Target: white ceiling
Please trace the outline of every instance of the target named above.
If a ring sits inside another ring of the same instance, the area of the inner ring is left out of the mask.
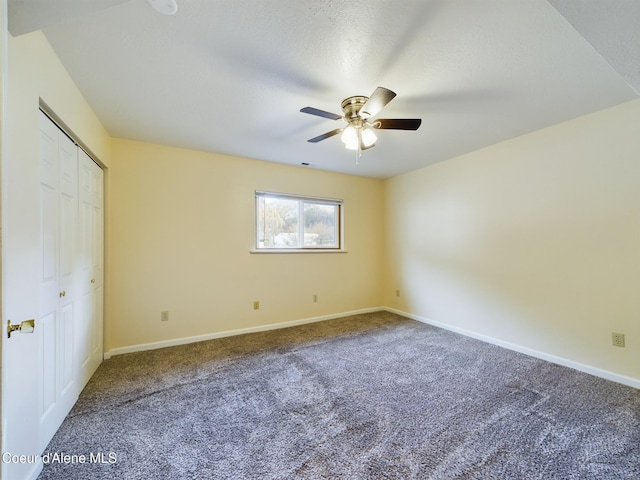
[[[401,174],[557,123],[637,98],[640,91],[640,3],[636,0],[328,0],[177,0],[179,11],[173,16],[160,15],[143,0],[9,0],[9,26],[13,36],[41,27],[65,67],[112,136],[295,165],[307,162],[313,168],[383,178]],[[357,166],[354,152],[345,149],[337,136],[312,145],[305,140],[340,127],[342,123],[298,112],[306,105],[341,114],[341,100],[352,95],[370,95],[377,86],[387,87],[399,95],[378,115],[383,118],[423,118],[419,131],[379,131],[377,147],[365,151]]]

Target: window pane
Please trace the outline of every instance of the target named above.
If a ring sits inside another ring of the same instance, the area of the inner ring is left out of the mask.
[[[336,250],[341,250],[341,228],[342,200],[313,197],[305,197],[297,195],[269,192],[256,191],[257,234],[256,239],[256,248],[267,250],[288,250],[297,251],[312,250],[323,251],[327,249]]]
[[[332,205],[304,202],[304,247],[322,247],[326,248],[331,247],[338,247],[337,221],[338,215],[338,205]]]
[[[278,198],[260,197],[258,212],[259,216],[258,223],[258,246],[261,248],[297,248],[300,246],[298,240],[298,221],[299,211],[298,207],[299,203],[297,200]]]

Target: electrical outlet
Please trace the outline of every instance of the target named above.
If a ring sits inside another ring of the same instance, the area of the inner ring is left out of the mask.
[[[613,332],[612,335],[612,345],[620,347],[625,347],[625,341],[624,334],[622,333],[617,333]]]
[[[313,296],[313,302],[316,303],[318,302],[318,296],[319,295],[315,294]]]
[[[161,314],[161,321],[165,322],[169,320],[169,311],[162,311]]]
[[[400,297],[400,291],[398,288],[396,291],[396,297]]]
[[[253,309],[255,310],[259,310],[260,308],[260,302],[258,301],[254,301],[253,304]]]

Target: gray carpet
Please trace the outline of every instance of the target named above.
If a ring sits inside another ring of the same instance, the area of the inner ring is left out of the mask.
[[[83,392],[79,400],[46,450],[54,460],[54,454],[85,455],[87,463],[48,463],[39,479],[352,479],[640,479],[640,391],[388,313],[378,312],[279,330],[114,357],[102,364]]]

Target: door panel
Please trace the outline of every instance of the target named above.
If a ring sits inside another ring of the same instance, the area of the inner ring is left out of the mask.
[[[7,69],[6,2],[1,1],[0,22],[4,31],[0,38],[0,130],[1,232],[2,276],[1,285],[2,329],[1,333],[2,359],[2,453],[9,452],[13,455],[34,455],[36,447],[38,432],[38,402],[36,373],[39,367],[38,348],[38,337],[39,333],[37,285],[36,280],[41,272],[37,259],[39,255],[38,234],[40,206],[36,157],[23,155],[27,148],[32,148],[37,141],[36,130],[27,147],[18,144],[26,115],[18,119],[15,115],[15,95],[9,95]],[[16,480],[36,477],[43,464],[35,462],[2,462],[0,464],[0,478],[7,480]],[[24,334],[16,332],[9,338],[6,330],[9,321],[15,325],[30,319],[37,320],[34,333]],[[31,112],[29,120],[37,121],[36,112]],[[11,113],[11,122],[6,121]]]
[[[80,305],[80,312],[79,319],[76,331],[76,353],[78,357],[80,374],[80,384],[84,384],[88,377],[85,380],[85,372],[90,368],[89,363],[91,358],[92,344],[92,334],[90,321],[93,309],[92,300],[92,292],[90,291],[82,294]]]
[[[58,165],[59,143],[59,129],[47,119],[43,121],[43,114],[40,114],[39,148],[40,152],[40,183],[46,185],[58,187]]]
[[[38,373],[42,367],[41,345],[42,327],[39,311],[38,282],[45,270],[39,261],[43,251],[40,242],[40,209],[41,205],[37,151],[39,140],[36,129],[28,147],[17,144],[22,138],[18,131],[24,124],[23,119],[27,117],[37,125],[37,111],[9,124],[4,122],[7,96],[3,96],[3,108],[0,112],[3,122],[0,142],[2,175],[2,324],[2,450],[15,455],[33,455],[38,453],[39,413],[42,409],[43,397],[39,388]],[[34,478],[43,465],[37,462],[2,462],[0,475],[4,479]],[[10,338],[5,334],[9,320],[13,325],[29,319],[35,319],[35,330],[30,334],[13,333]],[[51,267],[45,273],[51,275]]]
[[[80,161],[80,175],[81,183],[79,197],[80,201],[79,210],[79,238],[78,251],[79,273],[79,294],[81,298],[79,304],[79,311],[76,340],[77,352],[79,360],[81,375],[81,385],[88,379],[84,373],[90,370],[89,364],[92,347],[91,321],[93,316],[92,296],[93,292],[91,281],[92,277],[91,242],[91,227],[92,210],[90,192],[90,183],[81,181],[90,176],[84,175],[85,169]]]
[[[93,297],[94,300],[93,337],[91,357],[92,357],[92,369],[94,372],[103,360],[103,325],[104,277],[104,172],[95,162],[92,166],[93,188],[93,253],[92,257],[93,267],[94,292]]]
[[[74,353],[73,343],[75,287],[74,283],[77,225],[77,147],[42,113],[40,119],[40,185],[41,199],[40,232],[42,276],[39,280],[39,296],[40,314],[44,324],[41,340],[41,367],[38,379],[43,400],[40,415],[40,449],[45,448],[75,402],[78,392],[74,386],[75,378],[73,365]]]
[[[91,166],[93,162],[82,150],[79,154],[79,233],[80,231],[78,250],[79,272],[79,288],[81,297],[81,313],[79,318],[76,343],[80,357],[79,362],[79,371],[80,385],[84,385],[91,375],[91,357],[93,333],[93,285],[91,281],[93,272],[92,267],[92,231],[93,227],[92,220],[93,215],[92,188],[92,171]]]
[[[71,140],[58,130],[59,134],[59,182],[61,194],[71,197],[77,196],[78,183],[77,146]]]
[[[59,223],[60,229],[59,234],[60,248],[60,275],[59,279],[61,290],[65,292],[63,303],[72,303],[76,296],[75,280],[77,236],[78,184],[78,147],[59,130],[59,208],[60,216]]]
[[[39,281],[40,289],[51,289],[53,290],[40,293],[45,293],[45,298],[49,300],[54,297],[59,293],[57,288],[58,270],[58,236],[57,213],[57,193],[56,189],[50,186],[41,184],[40,193],[40,209],[41,213],[40,220],[40,225],[41,267],[41,275]]]
[[[92,162],[93,193],[92,198],[93,203],[92,256],[93,302],[92,337],[91,366],[91,374],[95,371],[103,360],[103,326],[104,278],[104,172],[98,165]]]
[[[58,310],[60,290],[58,282],[59,274],[58,213],[58,152],[59,148],[58,129],[46,120],[40,119],[40,160],[39,164],[40,180],[40,223],[39,227],[40,241],[40,275],[38,282],[39,316],[37,323],[39,346],[40,368],[36,371],[38,382],[40,403],[39,418],[40,430],[44,429],[50,431],[55,428],[52,415],[55,411],[57,403],[59,380],[57,376],[57,338]],[[38,447],[42,449],[41,435],[39,435]]]
[[[103,288],[99,287],[94,291],[93,298],[93,312],[94,318],[92,331],[91,354],[91,360],[92,364],[91,369],[91,375],[98,367],[103,359],[103,304],[104,300],[103,292]]]
[[[104,221],[103,210],[103,171],[85,152],[79,151],[79,229],[80,233],[79,250],[81,294],[83,298],[81,302],[82,310],[79,335],[83,338],[78,342],[81,347],[81,385],[85,384],[103,360],[103,225]]]
[[[62,289],[66,292],[67,296],[74,294],[73,282],[73,278],[76,265],[75,256],[76,258],[76,215],[77,205],[74,198],[68,196],[63,194],[60,199],[60,233],[59,231],[60,246],[59,250],[60,254],[60,280]]]
[[[92,195],[93,217],[93,230],[92,234],[93,248],[92,252],[93,268],[93,273],[95,280],[94,289],[101,288],[103,284],[103,252],[104,248],[103,244],[104,234],[103,230],[104,222],[104,176],[103,171],[99,166],[92,162],[91,168],[92,170]]]
[[[60,308],[60,315],[58,343],[60,350],[60,364],[59,373],[61,385],[60,390],[63,398],[67,395],[74,395],[71,390],[74,386],[75,375],[74,372],[74,348],[73,344],[74,340],[74,303],[69,303]]]
[[[56,403],[56,391],[57,379],[55,374],[56,368],[56,350],[55,339],[57,335],[56,328],[57,321],[56,317],[57,313],[55,310],[49,313],[41,315],[37,327],[40,331],[39,339],[41,356],[40,369],[42,373],[41,390],[39,395],[40,399],[40,423],[44,422]]]

